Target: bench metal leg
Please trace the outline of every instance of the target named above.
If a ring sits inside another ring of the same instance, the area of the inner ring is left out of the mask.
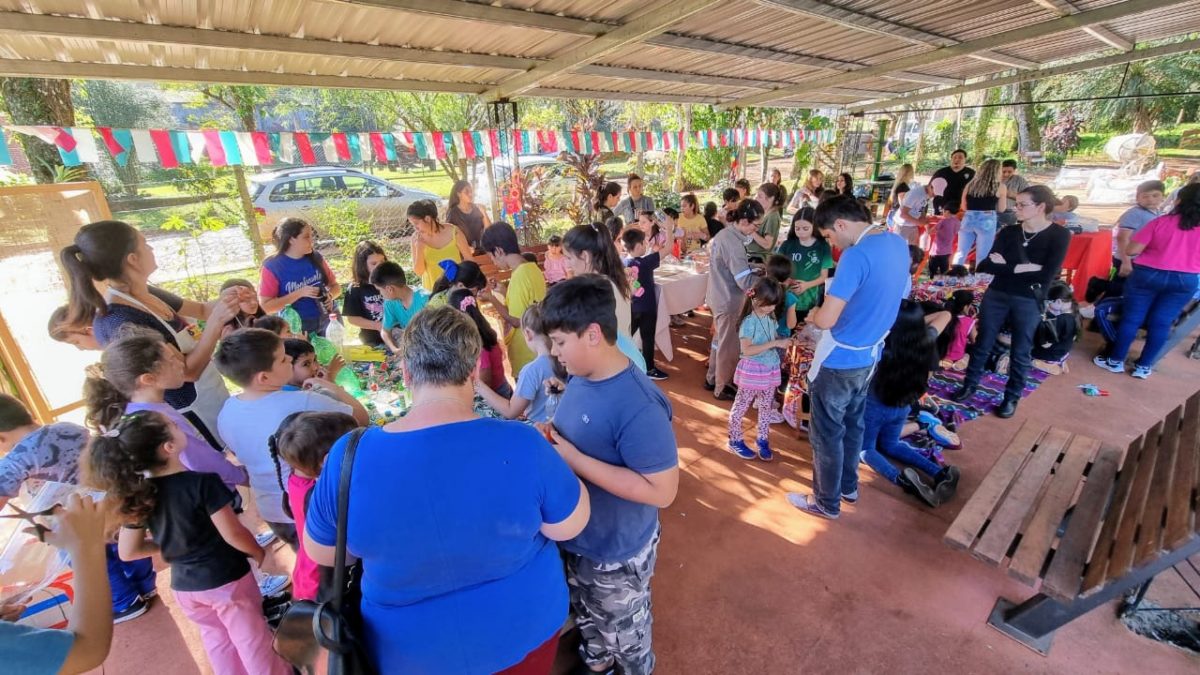
[[[1164,347],[1162,353],[1167,354],[1176,347],[1176,345],[1189,336],[1193,330],[1200,326],[1200,303],[1185,309],[1180,318],[1173,328]]]
[[[1096,608],[1124,594],[1127,590],[1146,583],[1159,573],[1172,567],[1200,551],[1200,537],[1195,537],[1191,542],[1141,567],[1132,569],[1128,574],[1103,586],[1096,592],[1066,603],[1060,602],[1040,593],[1018,605],[1003,598],[999,598],[988,619],[988,624],[1017,641],[1044,655],[1048,654],[1056,630]]]

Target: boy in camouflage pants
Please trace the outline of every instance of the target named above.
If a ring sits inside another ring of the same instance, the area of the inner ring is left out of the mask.
[[[563,281],[549,289],[542,307],[544,325],[553,345],[552,351],[572,376],[553,417],[554,439],[561,456],[586,484],[591,500],[591,517],[586,528],[574,539],[560,543],[565,553],[571,606],[582,636],[581,655],[591,671],[606,674],[617,668],[626,675],[649,675],[654,669],[650,589],[659,538],[658,509],[671,505],[678,487],[677,447],[671,424],[671,407],[663,392],[616,347],[617,328],[613,290],[608,280],[592,274]]]

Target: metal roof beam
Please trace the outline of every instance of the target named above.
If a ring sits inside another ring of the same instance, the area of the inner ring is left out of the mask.
[[[443,65],[514,70],[524,70],[537,65],[539,61],[523,58],[431,50],[267,35],[116,21],[4,12],[0,14],[0,32],[78,39],[90,39],[270,52],[292,54],[326,56]]]
[[[1101,25],[1084,27],[1082,30],[1098,40],[1123,51],[1131,51],[1134,47],[1134,43],[1128,39]],[[1033,0],[1034,3],[1059,16],[1065,16],[1078,13],[1079,9],[1069,0]]]
[[[536,86],[546,78],[594,61],[624,46],[641,41],[648,37],[662,33],[669,26],[708,8],[722,0],[671,0],[653,8],[653,10],[593,40],[571,49],[547,62],[538,65],[526,72],[509,79],[485,92],[484,97],[490,100],[500,100],[517,95]]]
[[[770,89],[778,86],[778,82],[682,72],[664,71],[602,65],[586,65],[573,70],[576,74],[621,79],[692,84],[757,89]]]
[[[1157,58],[1200,49],[1200,38],[1143,49],[1138,49],[1128,52],[1032,71],[1026,71],[1010,76],[983,80],[956,87],[915,94],[910,94],[865,104],[847,106],[847,111],[852,113],[880,110],[911,103],[953,96],[974,91],[1038,80],[1048,77],[1132,62]]]
[[[847,28],[923,46],[946,47],[959,44],[958,40],[905,24],[879,18],[875,16],[814,0],[757,0],[761,4]],[[1037,63],[1003,54],[980,52],[970,57],[1014,67],[1025,68],[1037,67]]]
[[[723,107],[757,106],[778,99],[801,94],[816,87],[835,86],[968,55],[1010,44],[1089,26],[1183,3],[1191,0],[1124,0],[1126,1],[1027,26],[998,33],[974,40],[843,73],[815,78],[772,91],[743,98],[727,103]]]
[[[477,21],[563,33],[598,36],[611,32],[616,26],[610,24],[540,12],[494,6],[489,4],[456,0],[334,0],[338,3],[396,10],[453,19]]]
[[[153,81],[160,80],[241,85],[260,85],[412,91],[469,94],[479,94],[485,89],[483,85],[464,83],[344,76],[187,68],[13,59],[0,59],[0,76],[35,77],[58,79],[92,79]]]

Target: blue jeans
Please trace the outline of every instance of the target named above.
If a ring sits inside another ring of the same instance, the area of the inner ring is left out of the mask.
[[[1109,359],[1116,361],[1124,361],[1140,327],[1144,324],[1147,330],[1147,337],[1137,364],[1141,367],[1152,368],[1162,356],[1163,348],[1169,338],[1172,325],[1188,302],[1196,293],[1200,278],[1199,274],[1160,270],[1135,264],[1133,271],[1125,283],[1121,316],[1114,347]]]
[[[976,247],[976,263],[982,261],[990,253],[996,235],[998,218],[995,211],[966,211],[963,217],[958,237],[958,245],[954,260],[955,264],[964,264],[973,245]]]
[[[106,547],[107,570],[111,588],[113,612],[119,612],[128,608],[142,595],[155,589],[156,573],[153,569],[153,560],[149,558],[129,562],[121,560],[118,555],[116,543],[108,543]]]
[[[1038,303],[1033,297],[1009,294],[992,288],[984,293],[978,317],[978,332],[977,339],[970,353],[971,357],[964,381],[964,387],[976,387],[982,378],[984,368],[1001,331],[1006,325],[1010,327],[1011,339],[1010,362],[1004,399],[1019,400],[1023,392],[1027,375],[1032,362],[1031,352],[1034,335],[1041,317],[1041,312]]]
[[[865,424],[862,449],[863,459],[874,471],[893,483],[897,481],[901,471],[887,459],[889,458],[910,466],[932,477],[941,472],[941,467],[916,451],[909,445],[900,441],[900,433],[908,418],[910,406],[891,407],[884,405],[872,392],[866,399],[864,420]]]
[[[814,495],[819,505],[830,514],[840,513],[841,495],[854,493],[858,487],[857,471],[863,441],[865,404],[871,367],[841,370],[822,367],[815,381],[810,384],[810,397],[812,402],[810,441],[813,447],[814,475]]]

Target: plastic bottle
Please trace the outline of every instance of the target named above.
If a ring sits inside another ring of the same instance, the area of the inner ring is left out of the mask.
[[[334,345],[338,353],[345,357],[345,330],[341,323],[337,321],[336,315],[331,313],[329,316],[329,323],[325,332],[325,338]]]

